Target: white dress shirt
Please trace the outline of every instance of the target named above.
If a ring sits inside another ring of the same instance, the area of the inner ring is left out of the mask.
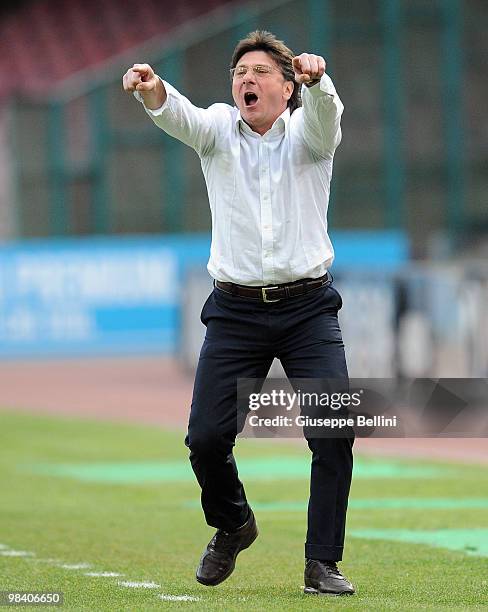
[[[277,118],[272,127],[262,136],[255,132],[243,121],[237,108],[223,103],[216,103],[205,109],[197,107],[163,79],[168,98],[160,109],[146,111],[158,127],[193,148],[199,156],[207,187],[212,219],[212,237],[210,257],[207,267],[211,276],[217,280],[255,286],[280,284],[304,278],[316,278],[326,273],[334,258],[333,248],[327,232],[327,214],[334,153],[341,139],[340,121],[343,109],[342,103],[329,76],[324,74],[319,83],[309,88],[302,86],[302,106],[290,114],[288,108]],[[136,91],[136,97],[142,102],[142,97]]]

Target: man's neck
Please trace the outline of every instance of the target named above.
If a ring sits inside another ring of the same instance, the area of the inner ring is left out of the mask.
[[[270,130],[273,124],[270,125],[266,127],[256,127],[250,124],[244,120],[246,124],[250,127],[252,131],[259,134],[259,135],[264,136],[265,133]]]
[[[271,123],[267,124],[264,126],[253,126],[253,125],[249,123],[244,119],[243,120],[251,129],[253,132],[257,133],[262,136],[272,128],[278,118],[285,112],[286,108],[286,106],[272,121]]]

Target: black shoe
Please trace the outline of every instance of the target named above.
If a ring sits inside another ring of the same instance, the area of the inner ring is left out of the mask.
[[[254,515],[250,510],[250,516],[244,525],[234,532],[229,532],[219,529],[210,541],[200,561],[196,574],[196,578],[198,582],[207,586],[214,586],[219,584],[229,577],[235,568],[235,564],[238,553],[250,546],[258,536],[258,531]]]
[[[327,595],[337,596],[346,595],[353,595],[355,592],[353,585],[342,575],[334,561],[321,561],[310,559],[306,559],[304,577],[305,583],[304,594]]]

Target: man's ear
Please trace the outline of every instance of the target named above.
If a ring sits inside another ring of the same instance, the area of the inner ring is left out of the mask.
[[[287,101],[291,98],[292,95],[294,90],[295,84],[293,81],[286,81],[284,87],[284,96]]]

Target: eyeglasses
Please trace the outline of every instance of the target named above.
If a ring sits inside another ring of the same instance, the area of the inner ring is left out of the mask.
[[[268,65],[262,65],[258,64],[253,66],[240,65],[236,67],[231,69],[230,72],[232,78],[243,78],[247,73],[250,68],[254,75],[258,77],[264,77],[270,74],[274,70],[278,69]]]

